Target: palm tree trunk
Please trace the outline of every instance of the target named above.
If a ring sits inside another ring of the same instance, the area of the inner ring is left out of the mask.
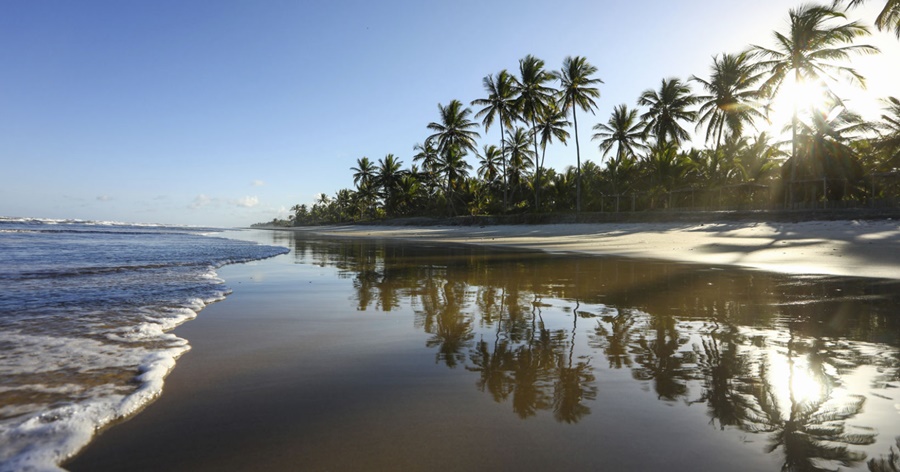
[[[798,118],[797,101],[795,97],[793,101],[792,128],[792,150],[791,159],[792,163],[790,180],[788,184],[789,208],[793,208],[794,202],[794,181],[795,183],[798,164],[797,159],[797,136]],[[800,84],[800,72],[799,68],[795,68],[795,87]]]
[[[724,127],[724,123],[719,123],[715,152],[718,153],[718,152],[720,148],[723,131]]]
[[[540,187],[541,165],[542,163],[538,162],[538,149],[536,135],[536,126],[533,114],[531,120],[532,124],[532,128],[535,162],[536,173],[535,171],[535,211],[536,213],[540,211]]]
[[[499,118],[500,118],[501,136],[501,157],[503,165],[503,211],[505,214],[508,210],[508,179],[506,158],[505,149],[505,136],[502,113],[500,113]]]
[[[580,150],[578,137],[577,114],[576,112],[577,106],[573,105],[573,119],[576,142],[576,156],[577,160],[576,175],[576,214],[580,213],[581,209],[581,173]]]

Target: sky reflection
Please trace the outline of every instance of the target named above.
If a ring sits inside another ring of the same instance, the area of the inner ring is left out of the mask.
[[[674,264],[595,257],[590,258],[459,247],[421,247],[413,244],[346,240],[317,240],[285,233],[299,263],[337,267],[342,277],[353,281],[352,305],[357,311],[412,312],[412,324],[426,336],[424,344],[436,363],[470,372],[474,387],[523,420],[548,415],[561,424],[577,424],[596,411],[616,407],[603,392],[622,389],[648,393],[659,402],[688,408],[692,417],[720,431],[737,432],[749,446],[776,457],[784,470],[834,470],[844,468],[897,471],[897,438],[900,434],[900,399],[895,392],[900,383],[900,319],[900,291],[896,282],[844,278],[796,277],[744,271],[716,270]]]

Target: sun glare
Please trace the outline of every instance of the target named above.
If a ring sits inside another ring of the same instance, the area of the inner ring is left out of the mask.
[[[795,358],[792,364],[783,353],[770,352],[770,360],[775,361],[770,364],[772,376],[770,380],[775,387],[776,397],[784,408],[794,402],[798,403],[822,402],[827,394],[826,388],[813,376],[806,362],[801,358]]]
[[[830,112],[834,106],[833,101],[829,96],[824,85],[818,82],[808,82],[802,81],[798,83],[786,80],[771,103],[768,115],[769,122],[767,130],[771,135],[789,137],[792,118],[795,107],[801,120],[807,121],[811,112]]]

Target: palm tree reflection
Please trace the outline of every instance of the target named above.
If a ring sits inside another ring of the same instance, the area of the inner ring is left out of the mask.
[[[672,401],[688,393],[686,383],[693,375],[692,368],[683,365],[692,363],[693,352],[680,351],[681,346],[689,340],[677,331],[675,318],[671,316],[652,316],[646,331],[640,334],[636,343],[632,344],[632,351],[635,361],[638,365],[632,369],[632,375],[637,380],[653,382],[655,391],[660,399]]]
[[[823,356],[821,340],[801,341],[796,339],[793,328],[789,328],[789,337],[786,344],[786,352],[769,351],[759,367],[759,382],[752,391],[756,404],[751,409],[750,421],[741,426],[744,430],[771,433],[766,450],[769,454],[780,450],[784,458],[782,471],[817,471],[836,470],[838,466],[851,467],[866,459],[865,453],[851,450],[850,446],[868,445],[874,442],[875,433],[868,431],[849,433],[846,421],[861,413],[865,399],[862,395],[835,395],[835,388],[839,383],[832,360]]]
[[[630,342],[636,335],[635,331],[636,315],[632,310],[626,310],[615,315],[605,315],[597,323],[591,345],[596,348],[602,349],[609,363],[609,367],[619,369],[632,366],[632,361],[629,351]]]
[[[900,323],[894,314],[898,296],[895,288],[843,281],[810,283],[760,274],[693,271],[678,266],[593,259],[552,258],[530,253],[483,253],[465,248],[416,249],[412,246],[352,241],[326,242],[297,238],[294,243],[296,258],[339,268],[341,275],[353,280],[356,309],[390,311],[409,306],[414,312],[414,326],[428,335],[424,345],[434,352],[436,362],[454,368],[461,366],[478,377],[474,386],[500,404],[509,403],[514,414],[525,419],[545,412],[561,423],[577,423],[588,415],[598,395],[598,378],[605,369],[630,369],[632,378],[651,388],[661,401],[705,406],[710,424],[720,430],[736,430],[767,437],[766,452],[783,456],[783,470],[814,471],[861,465],[866,458],[859,446],[873,443],[875,433],[847,425],[861,413],[865,397],[849,393],[840,380],[846,373],[868,363],[883,366],[898,364],[896,345],[900,337]],[[884,390],[897,381],[897,369],[884,368],[870,387]],[[855,341],[877,344],[887,352],[876,360],[859,354]],[[890,456],[867,462],[872,471],[898,470],[893,448]],[[589,329],[578,331],[579,318],[592,318]]]
[[[896,446],[891,447],[887,456],[883,456],[877,459],[873,458],[867,463],[868,467],[871,472],[900,472],[900,436],[896,440]]]
[[[452,368],[465,361],[466,356],[463,349],[468,347],[473,337],[471,316],[464,315],[460,310],[464,302],[466,291],[466,286],[459,283],[447,282],[438,291],[443,295],[437,300],[433,296],[428,299],[431,303],[424,304],[424,331],[433,335],[426,342],[426,347],[438,347],[438,352],[436,356],[436,361],[443,361],[447,366]]]

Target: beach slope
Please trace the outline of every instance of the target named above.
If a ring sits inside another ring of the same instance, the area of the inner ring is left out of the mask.
[[[860,220],[856,221],[813,221],[792,223],[737,222],[700,224],[694,223],[635,223],[418,227],[349,225],[343,226],[296,228],[291,230],[326,236],[403,239],[423,242],[476,244],[541,250],[553,253],[574,253],[621,256],[740,267],[792,274],[813,274],[889,278],[900,279],[900,222],[892,220]]]

